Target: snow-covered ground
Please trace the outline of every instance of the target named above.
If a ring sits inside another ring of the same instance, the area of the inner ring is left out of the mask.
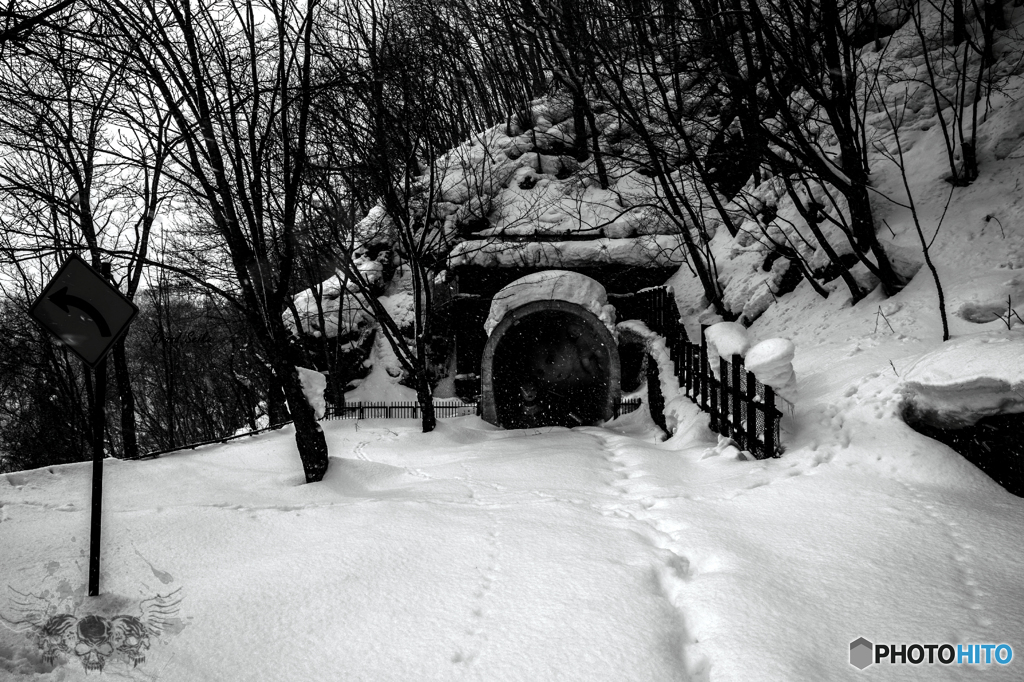
[[[88,550],[89,464],[70,465],[5,475],[0,482],[0,569],[6,593],[0,611],[9,620],[25,620],[48,605],[111,617],[136,612],[141,601],[175,593],[172,617],[136,668],[112,655],[101,675],[138,680],[360,680],[801,681],[876,679],[956,680],[979,668],[978,679],[1020,680],[1024,644],[1024,501],[1005,492],[959,456],[910,430],[895,417],[891,382],[867,375],[852,381],[847,401],[806,410],[799,440],[778,460],[746,461],[698,426],[661,444],[644,409],[601,428],[501,431],[472,416],[442,421],[434,433],[422,434],[414,420],[324,422],[333,461],[324,482],[304,486],[291,429],[144,462],[107,461],[101,598],[84,598]],[[876,643],[1010,643],[1016,658],[1007,665],[879,665],[862,672],[849,665],[849,643],[862,636]],[[27,634],[0,627],[0,679],[86,680],[77,657],[49,666]],[[876,399],[855,406],[857,396],[877,394]]]

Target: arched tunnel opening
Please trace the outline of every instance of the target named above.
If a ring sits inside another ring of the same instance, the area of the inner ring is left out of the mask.
[[[620,374],[619,359],[615,338],[597,317],[577,304],[559,300],[544,300],[532,302],[510,311],[494,329],[485,346],[481,367],[482,408],[485,420],[505,428],[591,425],[612,418],[620,393]]]

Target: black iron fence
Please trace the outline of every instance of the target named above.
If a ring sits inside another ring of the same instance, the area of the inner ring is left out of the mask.
[[[617,417],[630,413],[640,408],[642,400],[638,398],[630,398],[622,399],[615,407],[614,416]]]
[[[676,376],[687,397],[712,416],[709,425],[712,430],[735,441],[738,447],[759,458],[776,457],[781,454],[780,433],[781,412],[778,408],[774,389],[759,382],[753,374],[745,369],[742,357],[736,354],[729,361],[721,357],[716,374],[709,365],[705,333],[706,326],[702,326],[700,345],[691,343],[681,322],[670,290],[666,288],[644,291],[636,296],[646,295],[645,305],[649,319],[639,316],[649,328],[665,337]]]
[[[422,414],[421,405],[417,402],[384,402],[362,401],[335,405],[328,404],[325,413],[324,419],[368,419],[391,418],[420,418]],[[434,403],[435,418],[449,418],[458,416],[473,415],[477,413],[477,403]]]
[[[614,295],[609,295],[609,301],[615,305],[618,319],[623,320],[634,319],[641,320],[653,331],[666,337],[678,323],[678,314],[671,288],[665,287],[657,287],[643,290],[634,294]]]
[[[122,458],[125,459],[135,459],[142,460],[155,458],[165,454],[190,449],[195,449],[202,446],[214,444],[222,444],[232,440],[258,435],[271,430],[277,430],[292,423],[290,420],[283,422],[256,429],[214,439],[176,446],[169,448],[150,452],[142,454],[135,458]]]
[[[421,418],[421,405],[417,402],[353,402],[338,406],[327,404],[324,419],[378,419],[401,418]],[[434,409],[436,418],[450,418],[477,414],[477,403],[434,403]],[[634,411],[639,408],[641,402],[640,398],[629,398],[621,401],[616,407],[614,417]]]
[[[709,425],[712,430],[733,440],[741,450],[746,450],[758,458],[775,457],[781,455],[780,432],[781,411],[776,407],[776,398],[773,388],[758,381],[752,372],[746,370],[741,356],[735,355],[728,361],[724,358],[719,359],[717,375],[709,364],[706,340],[702,331],[702,341],[700,345],[690,343],[683,335],[677,335],[669,341],[670,353],[680,385],[690,399],[711,416]]]

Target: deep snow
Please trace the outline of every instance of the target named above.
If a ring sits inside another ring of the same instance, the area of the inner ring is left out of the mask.
[[[326,480],[305,486],[290,429],[143,462],[107,461],[102,598],[83,598],[88,540],[88,463],[5,475],[0,483],[0,570],[7,587],[54,602],[71,595],[81,617],[92,608],[107,614],[180,589],[177,620],[152,643],[147,660],[135,669],[111,659],[102,675],[139,680],[752,680],[963,679],[963,666],[876,666],[863,673],[848,665],[848,643],[861,636],[877,642],[1007,642],[1019,653],[1010,666],[987,665],[978,679],[1020,680],[1024,592],[1018,569],[1024,560],[1024,501],[1006,493],[955,453],[911,431],[894,416],[895,397],[881,377],[863,377],[850,384],[876,399],[857,406],[820,404],[805,412],[800,437],[783,459],[749,462],[698,426],[662,444],[644,409],[602,428],[501,431],[471,416],[442,421],[435,433],[423,435],[414,420],[323,422],[333,456]],[[0,627],[0,678],[73,681],[87,676],[76,659],[50,669],[27,636]],[[0,611],[11,618],[10,598]]]

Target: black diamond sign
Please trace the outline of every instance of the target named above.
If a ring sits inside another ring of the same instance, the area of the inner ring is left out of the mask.
[[[62,266],[30,309],[30,315],[77,354],[89,367],[95,367],[124,332],[138,312],[138,308],[82,259],[73,254]]]

